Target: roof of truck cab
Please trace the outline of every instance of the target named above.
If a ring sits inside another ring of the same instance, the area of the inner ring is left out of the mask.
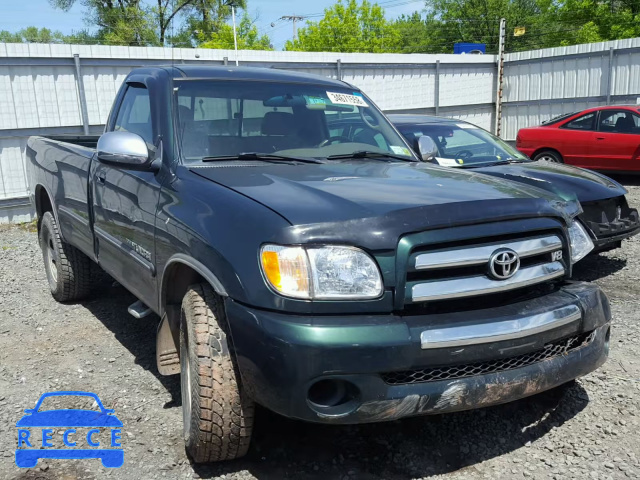
[[[317,75],[297,72],[285,71],[272,68],[224,66],[214,66],[184,65],[180,65],[173,65],[165,68],[169,71],[173,70],[173,76],[177,79],[222,79],[226,80],[230,79],[304,83],[329,86],[342,87],[349,85],[344,82]]]
[[[394,125],[409,125],[432,124],[465,123],[469,123],[462,120],[427,115],[407,114],[388,114],[387,116]]]

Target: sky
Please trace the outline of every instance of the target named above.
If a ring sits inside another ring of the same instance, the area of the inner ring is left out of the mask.
[[[16,31],[29,26],[46,27],[52,30],[58,30],[66,34],[82,29],[86,27],[83,20],[83,9],[81,0],[78,0],[68,13],[53,8],[47,0],[0,0],[0,30]],[[325,9],[336,2],[333,0],[248,0],[248,14],[255,19],[260,32],[269,34],[276,50],[281,50],[285,42],[292,37],[292,23],[279,20],[283,15],[317,15],[312,20],[318,20]],[[424,0],[376,0],[385,8],[386,16],[392,19],[403,14],[407,14],[423,8]],[[298,24],[304,25],[304,21]]]

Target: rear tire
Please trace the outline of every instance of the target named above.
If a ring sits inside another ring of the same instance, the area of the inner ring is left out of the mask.
[[[60,235],[56,220],[51,212],[45,212],[42,218],[39,234],[39,240],[43,255],[47,277],[52,295],[58,302],[66,302],[85,298],[91,291],[92,283],[91,279],[92,261],[79,250],[63,241]]]
[[[562,157],[558,152],[551,150],[544,150],[535,155],[533,161],[543,160],[548,161],[554,163],[564,163]]]
[[[187,454],[197,463],[211,462],[236,459],[246,454],[250,444],[254,413],[254,403],[243,391],[228,331],[222,300],[216,295],[207,283],[190,286],[182,302],[180,336],[180,353],[183,420],[183,433]]]

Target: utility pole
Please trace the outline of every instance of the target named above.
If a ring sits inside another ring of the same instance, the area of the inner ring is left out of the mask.
[[[503,80],[504,74],[504,56],[506,33],[506,19],[502,18],[500,21],[500,29],[499,42],[498,57],[496,91],[495,123],[495,136],[501,137],[502,110]]]
[[[228,0],[223,4],[230,6],[232,11],[233,33],[234,38],[235,58],[235,63],[237,67],[239,65],[238,58],[238,48],[237,37],[236,20],[235,16],[236,0]]]
[[[296,22],[304,20],[307,17],[301,16],[291,15],[289,16],[283,16],[279,19],[281,20],[288,21],[292,21],[293,25],[293,41],[297,40],[297,35]]]

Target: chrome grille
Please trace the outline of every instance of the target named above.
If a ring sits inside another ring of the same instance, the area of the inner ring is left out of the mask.
[[[557,250],[562,249],[562,242],[558,236],[554,235],[545,236],[506,242],[496,242],[468,247],[462,247],[443,251],[439,250],[426,253],[418,254],[415,260],[415,270],[430,270],[444,268],[452,268],[464,266],[483,264],[487,262],[494,251],[500,248],[509,248],[515,251],[520,258],[524,258]]]
[[[482,362],[406,371],[392,372],[381,374],[384,382],[391,385],[398,385],[456,379],[506,371],[528,366],[566,354],[572,351],[590,344],[595,339],[595,331],[578,335],[545,345],[542,349],[530,353],[507,358]]]
[[[562,256],[563,242],[557,234],[548,234],[534,237],[436,250],[412,255],[409,262],[407,289],[407,301],[415,303],[463,298],[507,291],[543,283],[564,276],[566,272]],[[489,261],[496,252],[505,248],[516,253],[522,263],[519,269],[509,278],[502,280],[491,278],[488,273]]]

